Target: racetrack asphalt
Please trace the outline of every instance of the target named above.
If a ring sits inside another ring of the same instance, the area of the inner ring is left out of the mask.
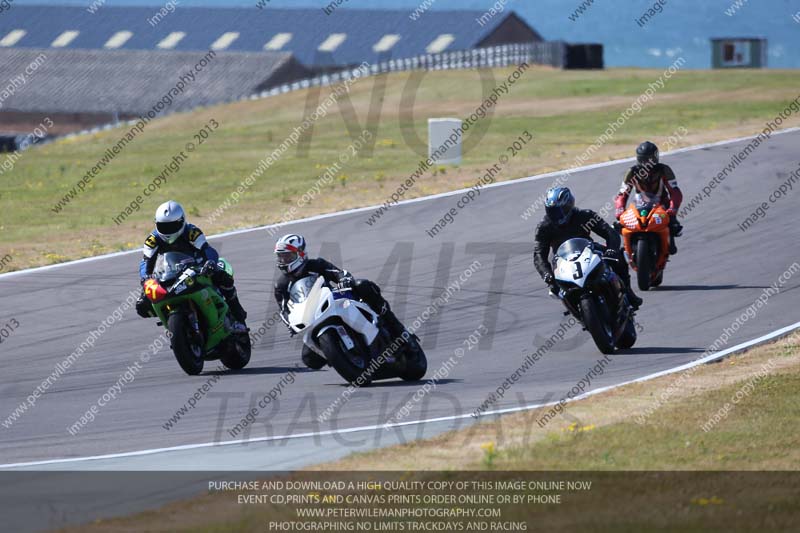
[[[148,450],[251,438],[263,441],[30,467],[34,469],[167,470],[271,470],[290,469],[467,425],[471,417],[427,424],[344,433],[337,430],[382,425],[415,394],[421,384],[386,381],[356,392],[331,420],[320,423],[316,418],[347,389],[334,370],[312,371],[298,368],[300,344],[278,322],[255,343],[251,364],[241,372],[215,372],[219,362],[207,362],[203,375],[191,377],[181,371],[167,347],[151,358],[108,404],[98,409],[95,419],[73,435],[67,429],[101,398],[164,330],[129,309],[16,421],[0,428],[0,462],[5,465]],[[365,223],[372,209],[285,225],[274,237],[264,228],[210,239],[235,268],[237,288],[254,330],[276,311],[271,291],[275,271],[272,244],[281,233],[302,232],[312,252],[378,283],[400,317],[409,324],[476,259],[482,265],[440,311],[425,322],[418,332],[428,356],[430,376],[460,347],[466,351],[436,388],[417,402],[403,422],[472,413],[522,362],[523,358],[556,332],[563,320],[561,303],[550,299],[532,265],[533,230],[542,213],[525,222],[519,215],[552,183],[552,176],[486,187],[435,239],[425,233],[462,195],[441,196],[394,206],[372,227]],[[684,219],[684,236],[678,240],[679,252],[668,265],[663,288],[643,294],[645,304],[637,316],[642,331],[634,348],[613,355],[603,374],[593,379],[589,388],[609,386],[695,360],[797,260],[798,186],[770,206],[765,217],[744,233],[737,226],[800,166],[799,131],[774,136],[751,155]],[[13,318],[20,326],[0,347],[4,369],[0,383],[0,423],[137,287],[138,252],[0,277],[4,323]],[[575,326],[490,409],[559,400],[603,358],[586,332]],[[686,200],[693,198],[748,142],[741,141],[669,154],[662,159],[674,168]],[[800,275],[795,274],[728,338],[727,347],[796,322]],[[568,182],[582,208],[598,209],[611,200],[630,161],[576,171]],[[282,380],[284,384],[276,400],[261,410],[251,431],[231,437],[230,430]],[[214,384],[170,430],[163,426],[204,383]],[[480,327],[488,331],[471,350],[463,343]],[[262,438],[307,433],[305,438],[266,440]]]

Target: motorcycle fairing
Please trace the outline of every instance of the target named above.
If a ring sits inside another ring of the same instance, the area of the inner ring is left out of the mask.
[[[302,328],[292,326],[298,332],[304,331],[304,343],[315,351],[320,353],[317,340],[322,334],[332,328],[336,330],[349,350],[357,345],[343,326],[334,323],[324,324],[334,318],[339,319],[355,332],[363,336],[368,346],[373,344],[380,331],[377,325],[377,315],[366,304],[343,295],[341,292],[335,293],[325,284],[324,278],[318,276],[302,302],[289,302],[289,323],[296,325],[302,325]],[[316,331],[315,325],[324,325]]]
[[[601,257],[593,251],[591,247],[587,245],[577,257],[573,256],[568,259],[561,257],[556,258],[555,278],[559,281],[567,283],[573,283],[582,288],[589,276],[597,267],[602,261]]]

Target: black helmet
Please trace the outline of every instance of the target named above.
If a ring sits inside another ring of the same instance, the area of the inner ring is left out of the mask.
[[[571,218],[575,203],[575,199],[569,188],[563,187],[556,187],[548,190],[546,195],[545,206],[545,210],[548,217],[552,222],[558,226],[565,224]]]
[[[655,144],[649,141],[645,141],[638,146],[636,150],[636,157],[639,164],[650,168],[659,162],[659,149]]]

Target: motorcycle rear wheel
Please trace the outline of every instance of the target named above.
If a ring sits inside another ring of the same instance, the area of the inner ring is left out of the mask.
[[[189,332],[189,325],[185,316],[180,312],[169,315],[167,327],[172,336],[171,342],[174,355],[181,368],[189,375],[197,375],[201,373],[204,367],[203,348],[192,341]]]
[[[251,358],[251,344],[249,335],[245,334],[235,334],[230,340],[230,348],[219,358],[226,368],[234,370],[239,370],[244,368],[249,362]]]
[[[424,377],[427,370],[427,358],[415,335],[411,335],[406,342],[405,351],[406,367],[400,376],[404,381],[419,381]]]
[[[333,329],[329,329],[319,337],[319,344],[328,362],[337,372],[341,377],[354,386],[366,386],[370,384],[372,380],[372,375],[367,372],[367,365],[361,368],[352,363],[346,349],[337,333]]]
[[[614,352],[613,332],[609,324],[610,320],[607,319],[608,312],[597,301],[593,296],[586,296],[581,299],[580,303],[581,313],[584,325],[589,332],[599,350],[604,354],[610,354]]]

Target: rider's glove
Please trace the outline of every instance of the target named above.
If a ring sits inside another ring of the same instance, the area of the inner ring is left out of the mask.
[[[618,220],[623,213],[624,213],[625,209],[622,207],[617,207],[615,210],[615,216]]]
[[[549,288],[555,292],[558,292],[558,286],[553,274],[547,273],[543,278],[544,282],[548,285]]]
[[[616,261],[619,260],[619,251],[613,248],[607,248],[604,252],[603,254],[604,258],[605,258]]]
[[[677,214],[676,210],[672,208],[671,208],[666,211],[670,218],[675,218]]]
[[[292,328],[289,322],[288,317],[288,311],[284,311],[280,313],[280,317],[292,337],[297,334],[296,333]]]
[[[204,275],[212,274],[213,272],[217,271],[218,267],[216,261],[211,260],[207,260],[203,265],[201,270],[201,274]]]
[[[353,280],[351,276],[347,276],[339,280],[337,284],[337,288],[341,290],[345,290],[352,289],[353,284]]]

